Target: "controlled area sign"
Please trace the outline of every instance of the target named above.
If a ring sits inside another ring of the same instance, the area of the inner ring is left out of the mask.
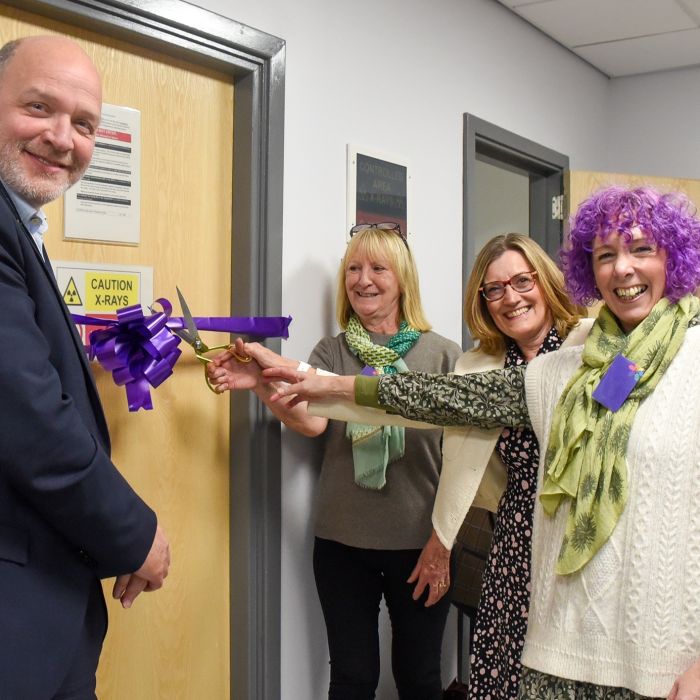
[[[56,281],[63,298],[71,313],[101,318],[116,319],[118,310],[133,305],[150,306],[153,302],[153,268],[141,266],[127,266],[61,261],[52,261]],[[100,327],[77,324],[84,345],[88,345],[90,332]]]

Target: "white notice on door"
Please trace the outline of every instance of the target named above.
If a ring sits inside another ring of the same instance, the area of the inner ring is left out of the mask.
[[[94,154],[91,163],[81,181],[67,191],[64,199],[65,213],[64,238],[137,245],[140,239],[140,110],[103,103],[101,124],[96,133]]]

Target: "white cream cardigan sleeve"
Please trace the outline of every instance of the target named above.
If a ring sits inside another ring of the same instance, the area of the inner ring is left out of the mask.
[[[472,505],[495,512],[506,485],[507,476],[505,467],[494,451],[495,446],[502,429],[485,430],[470,426],[445,427],[443,434],[442,469],[432,515],[432,523],[438,537],[444,546],[451,549],[467,512]],[[464,353],[455,364],[455,374],[461,375],[503,368],[504,355],[487,355],[477,350]]]
[[[473,506],[496,512],[507,482],[506,468],[495,452],[495,446],[502,429],[484,430],[471,427],[453,427],[444,429],[442,470],[432,516],[433,527],[444,546],[451,548],[469,508]],[[465,374],[503,367],[504,355],[490,356],[474,351],[463,354],[455,366],[455,374]],[[583,344],[595,319],[582,319],[566,338],[561,347],[570,347]]]

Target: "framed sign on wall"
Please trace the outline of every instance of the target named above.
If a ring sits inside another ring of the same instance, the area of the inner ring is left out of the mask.
[[[408,163],[404,160],[351,145],[347,146],[347,232],[355,225],[388,222],[399,224],[403,233],[408,235],[408,223],[409,187],[410,179]]]

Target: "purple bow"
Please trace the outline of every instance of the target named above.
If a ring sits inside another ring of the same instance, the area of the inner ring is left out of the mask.
[[[153,407],[150,394],[150,387],[156,388],[173,373],[173,368],[182,351],[178,346],[182,340],[171,329],[185,327],[184,319],[180,316],[171,318],[172,306],[167,299],[161,298],[156,301],[164,310],[145,316],[140,305],[134,305],[118,310],[116,320],[72,314],[74,323],[105,327],[90,333],[90,344],[87,348],[90,359],[97,359],[101,366],[112,373],[114,382],[126,389],[129,411],[134,412],[142,408],[150,411]],[[287,338],[291,317],[202,317],[193,319],[198,329],[253,335],[257,337],[278,337]]]

